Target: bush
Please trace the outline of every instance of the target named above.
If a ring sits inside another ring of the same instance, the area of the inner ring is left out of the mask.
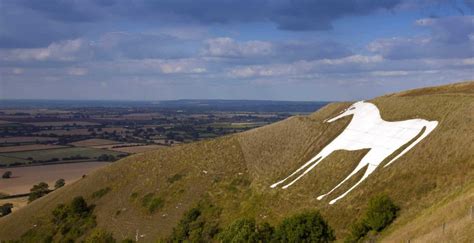
[[[322,217],[319,212],[316,211],[312,212],[308,212],[297,215],[284,219],[282,223],[279,226],[276,233],[277,240],[283,242],[331,242],[335,240],[334,232]]]
[[[81,238],[96,226],[96,221],[94,216],[92,215],[93,207],[87,204],[83,197],[76,197],[68,204],[59,204],[52,212],[52,217],[49,223],[44,222],[29,230],[21,237],[20,242],[53,242],[52,239],[55,239],[54,242],[74,242]]]
[[[12,212],[13,204],[9,203],[7,203],[0,206],[0,217],[6,216],[7,215],[11,213]]]
[[[106,230],[96,229],[86,238],[84,242],[87,243],[115,243],[116,241],[113,237],[111,233],[104,231]]]
[[[392,222],[396,217],[397,212],[399,209],[392,201],[388,196],[384,195],[380,195],[373,198],[369,201],[369,204],[364,222],[370,229],[378,232],[382,230]]]
[[[369,231],[380,232],[390,224],[396,217],[397,213],[399,209],[392,201],[388,196],[384,195],[379,195],[374,197],[369,200],[369,204],[366,212],[362,219],[358,221],[351,226],[351,233],[350,237],[346,239],[346,242],[356,242],[365,237]]]
[[[111,191],[111,188],[110,187],[106,187],[94,192],[92,195],[92,198],[100,198],[107,194],[107,193]]]
[[[257,226],[254,219],[241,219],[235,221],[223,231],[219,235],[219,239],[223,242],[256,242],[269,242],[273,239],[274,229],[268,223],[264,223],[261,225]]]
[[[61,178],[62,179],[58,179],[55,183],[55,187],[54,185],[55,189],[57,189],[63,187],[65,184],[65,180]]]
[[[98,162],[99,161],[116,161],[117,159],[114,155],[104,154],[103,154],[97,157]]]
[[[220,213],[220,209],[209,203],[204,201],[199,203],[196,207],[191,209],[184,214],[182,218],[174,229],[170,237],[165,241],[170,242],[212,242],[214,237],[216,236],[219,231],[218,226],[218,220]]]
[[[182,174],[177,173],[179,174],[174,174],[174,175],[168,178],[167,179],[168,183],[172,184],[173,183],[180,180],[180,179],[185,176]]]
[[[29,199],[28,197],[28,202],[31,202],[45,195],[50,192],[48,184],[44,182],[40,182],[39,184],[33,186],[30,190]]]
[[[90,211],[90,209],[87,204],[83,197],[79,196],[80,197],[75,197],[72,201],[70,205],[71,212],[76,214],[79,215],[87,215]]]
[[[153,213],[160,209],[164,207],[165,201],[160,197],[155,196],[154,193],[147,193],[142,199],[142,205],[149,213]]]
[[[3,179],[7,179],[11,178],[12,174],[12,172],[11,171],[7,171],[3,173],[2,177]]]

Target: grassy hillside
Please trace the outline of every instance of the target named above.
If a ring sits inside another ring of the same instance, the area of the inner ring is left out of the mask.
[[[325,119],[334,116],[351,103],[333,103],[308,116],[296,116],[280,122],[241,133],[207,141],[167,148],[128,157],[38,200],[10,215],[0,219],[0,239],[16,239],[35,225],[49,224],[49,216],[57,204],[67,202],[79,195],[84,196],[88,202],[96,205],[94,213],[97,217],[98,227],[113,233],[117,239],[134,238],[137,234],[145,241],[152,241],[168,236],[185,211],[204,199],[221,209],[218,218],[219,226],[223,227],[235,219],[247,216],[272,223],[279,221],[284,217],[309,209],[319,209],[335,230],[338,239],[343,239],[348,233],[348,226],[361,216],[370,197],[382,193],[389,195],[401,208],[400,215],[383,236],[388,240],[401,241],[408,240],[400,232],[410,232],[405,236],[414,239],[425,236],[439,227],[439,219],[457,205],[457,200],[461,200],[465,205],[474,204],[472,187],[474,179],[474,82],[409,91],[383,96],[370,101],[378,106],[384,119],[391,121],[419,118],[439,121],[438,127],[425,139],[387,168],[380,167],[356,189],[334,205],[328,205],[330,197],[321,201],[315,200],[317,196],[331,189],[351,171],[367,151],[338,151],[332,154],[312,171],[287,190],[268,188],[274,183],[299,167],[339,134],[350,121],[350,116],[333,123],[322,123]],[[360,173],[332,194],[337,196],[361,177]],[[160,207],[150,209],[149,198],[160,202]],[[462,233],[454,233],[453,238],[461,240]],[[102,189],[103,195],[99,197],[92,195]]]

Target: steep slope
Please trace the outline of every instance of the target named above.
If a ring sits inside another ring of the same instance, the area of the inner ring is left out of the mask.
[[[384,236],[391,240],[409,240],[398,236],[410,227],[409,239],[414,239],[430,232],[430,224],[415,230],[410,225],[431,222],[423,212],[432,210],[442,214],[443,205],[450,205],[460,196],[469,204],[474,204],[472,197],[474,178],[474,82],[408,91],[379,97],[370,101],[379,107],[383,120],[392,121],[420,118],[439,121],[438,127],[425,139],[387,168],[381,166],[357,188],[335,204],[328,205],[330,198],[318,201],[317,196],[328,191],[352,171],[367,150],[334,152],[289,189],[270,189],[270,185],[288,175],[317,153],[340,133],[350,121],[351,116],[332,123],[322,123],[325,119],[333,117],[351,103],[333,103],[308,116],[297,116],[274,124],[231,136],[154,151],[129,157],[48,195],[9,216],[0,219],[0,239],[16,239],[35,225],[47,224],[52,210],[57,204],[66,202],[79,195],[84,196],[88,202],[96,205],[94,211],[99,227],[111,232],[119,239],[141,235],[144,241],[151,241],[168,236],[184,212],[202,200],[208,201],[222,209],[218,220],[221,227],[240,217],[251,216],[260,221],[276,222],[289,215],[308,209],[319,209],[341,239],[348,234],[348,226],[362,215],[369,198],[380,193],[388,194],[401,208],[400,215]],[[164,207],[151,214],[142,204],[142,199],[149,193],[164,200]],[[336,191],[334,195],[341,194],[363,175],[359,173]],[[99,198],[91,196],[94,192],[108,187],[111,191]],[[432,230],[439,226],[432,224]],[[441,206],[438,202],[447,202]]]

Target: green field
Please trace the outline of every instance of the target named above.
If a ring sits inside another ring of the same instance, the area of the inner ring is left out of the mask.
[[[35,161],[53,162],[60,161],[68,162],[74,160],[63,159],[68,158],[75,156],[88,157],[80,160],[96,160],[99,156],[104,154],[116,156],[126,154],[119,152],[115,151],[111,151],[103,149],[94,148],[78,147],[71,147],[69,148],[64,148],[43,150],[39,150],[18,152],[0,153],[0,165],[5,165],[17,162],[24,163]]]

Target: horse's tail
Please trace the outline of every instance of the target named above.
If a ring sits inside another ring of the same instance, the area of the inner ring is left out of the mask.
[[[436,121],[429,121],[425,126],[426,129],[425,130],[419,137],[408,146],[400,153],[385,165],[384,167],[386,167],[388,166],[403,155],[407,152],[422,140],[427,136],[435,129],[438,124],[438,122]]]

